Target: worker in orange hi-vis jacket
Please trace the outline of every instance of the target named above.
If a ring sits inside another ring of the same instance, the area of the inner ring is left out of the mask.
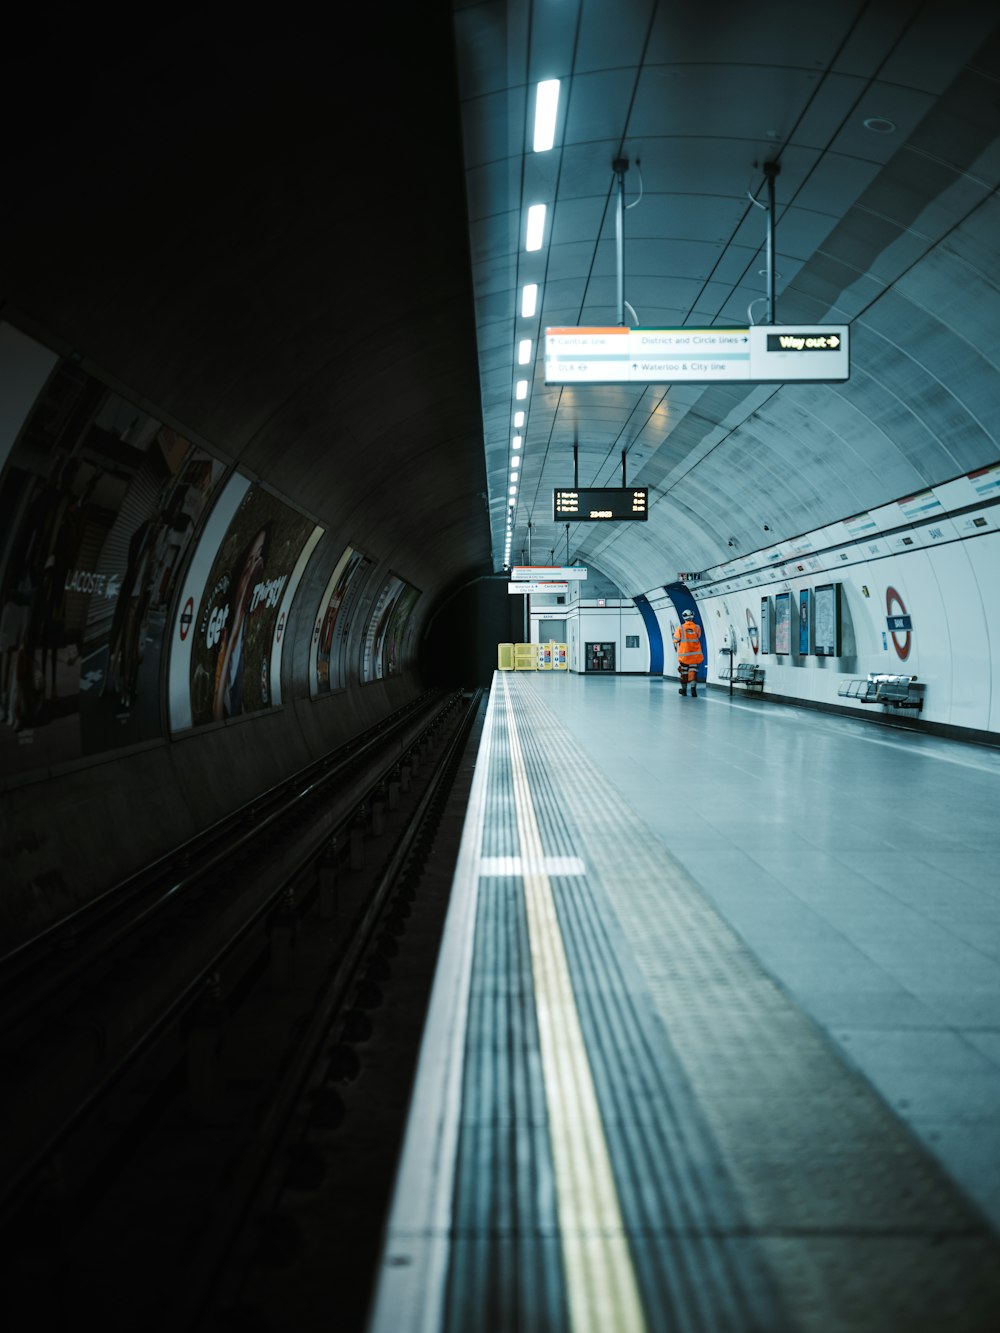
[[[697,697],[697,666],[705,660],[701,645],[701,630],[694,619],[694,612],[688,609],[682,612],[681,624],[677,626],[674,632],[674,642],[678,657],[678,664],[680,683],[679,694],[687,696],[687,685],[690,680],[692,697]]]

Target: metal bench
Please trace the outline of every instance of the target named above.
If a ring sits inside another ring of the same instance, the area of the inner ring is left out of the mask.
[[[734,684],[744,685],[748,692],[755,690],[762,693],[765,674],[765,669],[757,664],[749,662],[743,662],[733,665],[721,668],[719,673],[721,678],[730,681],[730,688]]]
[[[918,684],[915,676],[885,673],[870,673],[867,679],[853,679],[841,685],[838,690],[838,696],[856,699],[859,703],[879,703],[890,708],[911,709],[919,712],[923,705],[923,686]]]

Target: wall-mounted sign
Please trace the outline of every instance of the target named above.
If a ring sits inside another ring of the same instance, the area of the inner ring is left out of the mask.
[[[553,521],[645,521],[648,516],[648,487],[622,487],[618,488],[562,488],[553,490]]]
[[[849,330],[847,325],[759,326],[736,328],[631,328],[625,327],[547,328],[545,332],[545,380],[546,384],[694,382],[841,382],[849,379]]]

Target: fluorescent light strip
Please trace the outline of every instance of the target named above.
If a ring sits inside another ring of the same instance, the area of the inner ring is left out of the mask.
[[[528,389],[528,380],[518,380],[515,385],[515,396],[517,400],[523,400],[527,397]]]
[[[531,359],[532,343],[532,339],[521,339],[518,345],[518,364],[523,365],[528,365]]]
[[[538,284],[534,283],[530,283],[525,285],[522,291],[522,296],[521,315],[525,318],[530,318],[534,316],[537,308],[538,292]]]
[[[560,82],[557,78],[540,82],[537,86],[533,146],[535,152],[549,151],[554,145],[555,130],[560,88]]]
[[[523,429],[525,422],[525,411],[517,411],[514,415],[513,422],[514,428],[518,430]]]
[[[521,449],[523,442],[523,437],[519,435],[514,435],[512,442],[512,448],[516,451]]]
[[[529,252],[540,250],[542,246],[547,208],[546,204],[534,204],[528,208],[525,248]]]

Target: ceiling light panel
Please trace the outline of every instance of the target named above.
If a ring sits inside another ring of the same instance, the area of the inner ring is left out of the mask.
[[[539,83],[536,88],[533,140],[533,151],[544,152],[550,150],[554,144],[559,102],[560,84],[559,79],[549,79]]]
[[[528,207],[525,234],[525,249],[529,252],[539,251],[543,244],[547,211],[547,205],[543,203],[536,203]]]

